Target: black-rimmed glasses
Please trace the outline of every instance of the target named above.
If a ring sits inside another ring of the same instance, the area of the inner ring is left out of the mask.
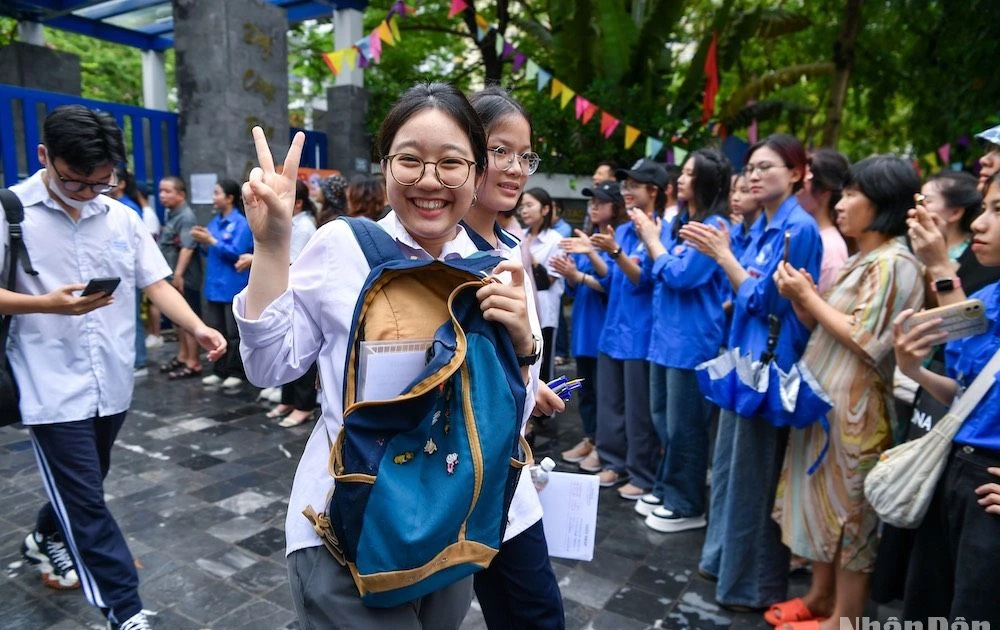
[[[509,170],[513,165],[515,158],[519,160],[521,165],[522,170],[526,171],[529,175],[534,174],[537,170],[541,160],[539,154],[532,152],[526,152],[518,155],[512,150],[504,146],[499,146],[488,150],[494,154],[494,163],[497,168],[503,171]]]
[[[74,193],[83,191],[86,187],[96,194],[104,194],[114,189],[119,184],[118,180],[117,173],[113,171],[109,182],[97,183],[85,182],[68,179],[61,174],[56,167],[53,160],[49,160],[49,165],[60,181],[63,188],[68,192]]]
[[[397,183],[404,186],[413,186],[423,178],[427,165],[433,165],[435,177],[444,188],[454,189],[462,187],[468,180],[475,162],[464,158],[456,157],[443,158],[435,162],[427,161],[411,154],[399,153],[383,157],[388,168],[386,169]]]

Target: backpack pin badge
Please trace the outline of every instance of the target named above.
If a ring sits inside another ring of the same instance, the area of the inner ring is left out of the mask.
[[[414,456],[414,453],[410,451],[405,451],[393,457],[393,462],[397,464],[404,464],[412,460]]]
[[[426,443],[423,449],[424,452],[429,455],[437,451],[437,446],[434,442],[433,439],[429,438]]]
[[[458,462],[458,457],[457,453],[449,453],[446,458],[446,463],[447,471],[449,475],[454,474],[455,468]]]

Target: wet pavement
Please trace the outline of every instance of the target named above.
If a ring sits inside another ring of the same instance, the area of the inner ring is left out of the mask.
[[[264,416],[272,405],[255,401],[259,390],[247,385],[234,394],[208,389],[197,379],[171,382],[151,368],[151,376],[137,381],[134,403],[114,450],[112,468],[105,485],[106,497],[139,565],[140,593],[156,629],[298,629],[288,591],[285,567],[283,527],[292,473],[313,425],[284,429]],[[695,573],[705,530],[663,534],[652,531],[612,489],[601,490],[595,559],[591,562],[553,560],[564,599],[568,630],[641,630],[647,628],[715,629],[769,629],[758,614],[732,614],[714,604],[714,586]],[[76,630],[105,628],[102,614],[87,603],[81,591],[57,591],[44,587],[36,570],[21,560],[19,545],[31,528],[45,497],[26,430],[15,427],[0,428],[0,603],[0,630]],[[558,452],[575,444],[581,435],[578,415],[573,408],[540,431],[536,444],[537,460],[548,454],[558,461]],[[475,601],[462,630],[486,628]],[[150,360],[169,358],[169,346],[153,353]],[[794,591],[803,592],[805,578],[798,578]],[[560,463],[559,470],[576,471]]]

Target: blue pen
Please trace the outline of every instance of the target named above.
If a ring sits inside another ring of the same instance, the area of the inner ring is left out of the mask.
[[[566,383],[568,379],[564,374],[546,384],[549,388],[554,390],[560,386]]]

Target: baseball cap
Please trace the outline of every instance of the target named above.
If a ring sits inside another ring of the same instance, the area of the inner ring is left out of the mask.
[[[998,125],[976,134],[976,138],[982,141],[993,145],[1000,146],[1000,125]]]
[[[660,164],[648,159],[640,159],[629,169],[619,169],[615,171],[616,176],[618,180],[623,180],[627,178],[631,178],[637,182],[654,184],[662,189],[666,187],[669,178],[666,169]]]
[[[611,180],[607,180],[600,183],[595,187],[591,188],[590,187],[582,189],[581,194],[586,197],[592,197],[598,200],[610,202],[624,205],[624,201],[618,182]]]

